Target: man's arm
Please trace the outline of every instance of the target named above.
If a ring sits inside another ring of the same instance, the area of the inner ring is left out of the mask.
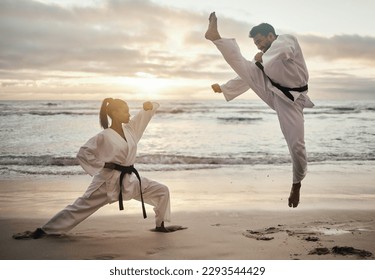
[[[211,85],[212,88],[215,93],[223,93],[224,97],[228,101],[232,100],[245,92],[250,89],[250,86],[244,81],[239,77],[237,77],[233,79],[228,81],[227,83],[220,85],[216,83],[216,84]]]

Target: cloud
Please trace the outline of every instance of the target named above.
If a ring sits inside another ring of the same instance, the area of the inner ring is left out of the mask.
[[[0,69],[13,71],[30,69],[44,71],[70,71],[131,76],[140,71],[148,72],[163,77],[186,74],[182,69],[202,69],[189,66],[199,64],[206,52],[204,48],[208,49],[212,45],[202,37],[207,24],[207,16],[159,6],[149,1],[106,1],[104,6],[92,7],[76,7],[68,8],[31,1],[17,1],[5,0],[0,3],[0,32],[1,36],[0,47],[1,51],[0,60]],[[245,25],[224,19],[223,23],[224,29],[233,29],[240,33]]]
[[[303,35],[298,37],[303,47],[304,53],[306,57],[320,57],[327,61],[340,60],[351,60],[375,66],[375,37],[352,35],[337,35],[329,38],[310,35]]]
[[[123,18],[119,17],[121,11],[113,1],[108,2],[108,6],[102,9],[84,8],[76,8],[70,9],[29,1],[6,1],[0,3],[1,17],[0,21],[1,47],[0,68],[12,70],[25,69],[53,70],[64,71],[106,72],[114,74],[120,70],[126,75],[131,73],[125,65],[134,66],[143,61],[141,49],[136,47],[136,45],[142,46],[146,43],[157,46],[164,43],[165,37],[163,33],[150,27],[153,26],[142,21],[142,17],[135,19],[134,13],[124,13]],[[132,6],[137,6],[134,1],[129,1],[129,10],[133,11]],[[136,28],[135,23],[142,23]]]
[[[78,93],[82,86],[82,92],[107,88],[106,84],[98,85],[98,78],[119,77],[138,77],[140,72],[156,77],[168,79],[186,79],[193,85],[199,81],[210,82],[224,81],[234,76],[233,72],[223,59],[212,43],[204,39],[204,33],[208,23],[208,14],[168,7],[146,0],[106,0],[95,6],[61,6],[26,0],[0,0],[0,9],[0,91],[15,92],[19,89],[23,91],[32,88],[34,92],[41,91],[57,91],[58,86],[64,86],[64,90],[71,90]],[[365,65],[375,65],[375,38],[352,35],[340,35],[329,38],[309,35],[297,35],[303,47],[306,59],[321,58],[328,61],[345,59],[359,61]],[[219,17],[219,29],[223,36],[236,38],[245,56],[251,58],[257,50],[248,37],[248,32],[253,24],[224,17]],[[196,91],[202,90],[202,85],[196,85]]]

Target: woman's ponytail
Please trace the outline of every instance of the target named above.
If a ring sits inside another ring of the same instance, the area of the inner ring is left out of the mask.
[[[100,124],[104,129],[108,128],[108,117],[107,107],[109,103],[113,101],[113,99],[111,98],[107,98],[102,101],[102,106],[101,104],[99,119],[100,117]]]

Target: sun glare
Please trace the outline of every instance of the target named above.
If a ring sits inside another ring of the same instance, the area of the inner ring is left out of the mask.
[[[129,91],[133,93],[135,98],[148,99],[159,99],[163,98],[164,93],[168,91],[172,87],[178,86],[178,83],[174,80],[162,78],[158,78],[154,76],[147,73],[139,72],[136,76],[131,78],[129,77],[124,77],[119,80],[117,80],[117,84],[124,88],[124,91],[129,92]]]
[[[138,94],[143,96],[152,98],[156,98],[165,90],[172,84],[170,80],[166,79],[158,78],[152,75],[145,73],[141,72],[143,73],[137,73],[138,78],[134,78],[136,85],[135,85],[138,90]]]

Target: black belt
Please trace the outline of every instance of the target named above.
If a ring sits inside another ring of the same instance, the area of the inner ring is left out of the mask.
[[[123,205],[122,188],[122,184],[125,174],[130,174],[134,173],[136,176],[139,182],[140,186],[140,193],[142,206],[143,216],[145,218],[147,218],[143,197],[141,185],[141,180],[140,176],[138,172],[134,167],[134,165],[128,166],[124,166],[114,163],[106,163],[105,168],[113,169],[121,172],[120,176],[120,180],[119,205],[119,209],[122,210],[124,209]]]
[[[279,84],[273,81],[266,75],[270,81],[273,86],[274,86],[284,93],[290,100],[294,101],[294,97],[293,96],[290,92],[291,91],[303,92],[308,90],[308,85],[303,86],[301,87],[293,88],[289,88],[282,86]],[[264,73],[264,69],[263,65],[259,62],[258,61],[255,63],[258,68]]]

